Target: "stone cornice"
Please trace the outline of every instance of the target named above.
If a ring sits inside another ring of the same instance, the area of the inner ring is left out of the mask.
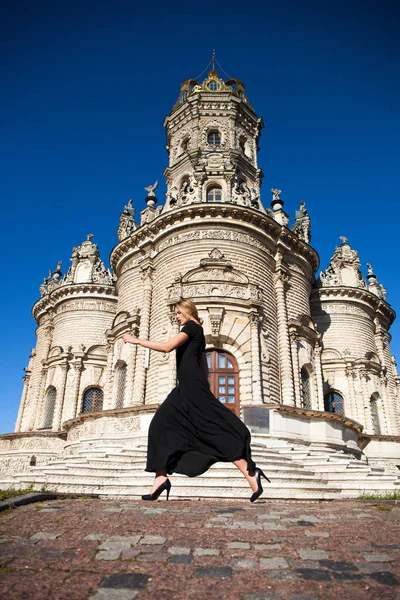
[[[327,421],[331,420],[341,422],[345,425],[354,428],[358,433],[362,433],[363,426],[359,423],[345,416],[327,412],[307,409],[280,404],[263,404],[262,406],[267,408],[276,410],[280,412],[300,415],[319,419]]]
[[[164,236],[175,232],[183,227],[187,228],[193,225],[216,225],[221,229],[228,228],[234,224],[249,226],[253,231],[269,238],[269,243],[277,245],[284,256],[295,253],[308,267],[310,274],[315,273],[319,265],[319,258],[317,252],[286,227],[280,225],[269,216],[259,210],[230,203],[193,203],[185,206],[162,213],[149,224],[145,224],[137,229],[127,238],[114,247],[111,253],[110,262],[114,271],[119,275],[119,271],[123,263],[133,251],[147,244],[152,243]]]
[[[319,301],[322,302],[331,302],[343,299],[348,303],[349,300],[362,305],[366,305],[371,309],[373,313],[381,313],[383,317],[387,320],[390,326],[396,318],[396,314],[389,304],[371,292],[364,288],[349,287],[343,286],[314,288],[311,295],[310,300],[311,305]]]
[[[130,406],[118,409],[117,408],[111,409],[90,413],[85,413],[67,421],[62,424],[63,429],[67,431],[77,425],[81,424],[86,421],[106,417],[112,417],[116,416],[120,417],[151,412],[155,412],[159,408],[160,404],[153,404],[149,405]]]
[[[15,432],[3,434],[0,434],[0,440],[11,440],[23,438],[37,437],[42,438],[55,438],[66,439],[66,433],[58,431],[59,432],[27,431],[25,432]]]
[[[400,436],[394,435],[382,435],[364,434],[360,434],[360,438],[364,439],[368,439],[370,441],[376,440],[381,441],[400,443]]]
[[[90,298],[104,298],[111,301],[116,300],[117,293],[114,285],[87,283],[83,283],[79,284],[72,284],[62,285],[55,289],[49,294],[43,297],[35,303],[32,309],[32,314],[37,321],[42,314],[55,307],[61,302],[69,298],[77,297]]]

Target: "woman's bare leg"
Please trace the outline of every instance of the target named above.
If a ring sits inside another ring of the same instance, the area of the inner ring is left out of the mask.
[[[161,485],[162,485],[167,478],[167,474],[165,469],[161,470],[157,470],[156,473],[151,492],[152,493]]]
[[[247,466],[247,462],[245,459],[241,459],[237,461],[232,462],[241,472],[245,477],[249,484],[253,492],[257,491],[258,487],[257,481],[255,477],[256,476],[250,476],[247,470],[248,464]]]

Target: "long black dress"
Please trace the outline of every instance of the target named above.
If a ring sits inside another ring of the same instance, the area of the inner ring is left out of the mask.
[[[202,327],[190,319],[181,330],[189,336],[189,340],[177,348],[177,364],[178,386],[174,388],[154,415],[149,428],[147,462],[146,471],[151,472],[165,469],[169,475],[174,472],[193,477],[197,476],[208,470],[210,466],[217,462],[231,462],[244,458],[247,462],[248,473],[254,474],[255,464],[252,460],[250,445],[251,435],[249,430],[236,415],[217,400],[211,392],[206,376],[200,365],[200,358],[205,349],[205,341]]]

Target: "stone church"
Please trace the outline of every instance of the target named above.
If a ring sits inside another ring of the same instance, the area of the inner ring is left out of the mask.
[[[319,266],[318,252],[310,245],[310,217],[303,201],[291,222],[278,189],[273,189],[269,208],[261,191],[262,171],[258,164],[258,141],[264,124],[248,100],[243,83],[237,79],[223,80],[213,69],[203,81],[189,80],[182,83],[179,98],[164,122],[169,163],[164,172],[167,189],[164,205],[157,203],[157,181],[146,188],[146,208],[137,216],[130,200],[119,217],[118,241],[110,256],[111,271],[104,266],[91,235],[72,250],[71,264],[64,275],[60,262],[40,286],[40,298],[33,307],[37,340],[25,371],[23,392],[14,433],[0,435],[0,487],[46,486],[50,489],[111,495],[138,496],[152,477],[144,472],[147,428],[154,412],[176,383],[175,357],[123,343],[122,334],[129,332],[142,338],[167,340],[179,331],[172,307],[181,297],[194,300],[204,321],[211,389],[218,399],[239,416],[251,429],[255,459],[271,476],[270,497],[315,497],[357,496],[364,490],[393,490],[400,485],[400,381],[391,351],[389,329],[396,315],[385,299],[386,293],[369,264],[363,276],[358,254],[344,237],[334,251],[329,265],[316,276]],[[177,494],[194,497],[209,495],[230,497],[248,493],[245,481],[243,491],[233,467],[218,465],[196,480],[175,476]]]

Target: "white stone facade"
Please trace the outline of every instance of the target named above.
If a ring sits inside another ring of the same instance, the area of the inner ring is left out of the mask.
[[[337,449],[364,457],[371,442],[371,460],[387,460],[400,465],[400,402],[399,383],[388,331],[395,316],[369,264],[367,278],[362,277],[358,255],[343,238],[326,270],[315,280],[319,262],[317,253],[310,245],[310,218],[302,202],[291,228],[278,189],[272,189],[272,208],[264,209],[260,191],[262,173],[257,164],[258,139],[263,125],[246,98],[243,84],[237,80],[222,81],[213,70],[202,84],[192,80],[183,83],[180,98],[165,121],[169,162],[165,172],[167,188],[165,206],[156,207],[155,184],[148,187],[147,206],[136,224],[131,200],[121,213],[117,244],[111,254],[112,273],[105,268],[90,237],[72,251],[72,265],[63,278],[60,263],[41,286],[41,298],[32,309],[38,325],[37,342],[28,366],[14,435],[0,437],[0,459],[9,460],[10,443],[16,451],[20,434],[22,452],[29,434],[32,451],[54,441],[54,457],[61,454],[63,444],[75,443],[90,430],[97,438],[145,432],[152,414],[175,384],[175,355],[150,352],[139,346],[124,345],[122,335],[130,331],[142,338],[166,340],[179,330],[173,314],[174,303],[182,297],[194,300],[203,319],[208,351],[221,350],[232,356],[239,371],[238,412],[252,430],[279,439]]]

